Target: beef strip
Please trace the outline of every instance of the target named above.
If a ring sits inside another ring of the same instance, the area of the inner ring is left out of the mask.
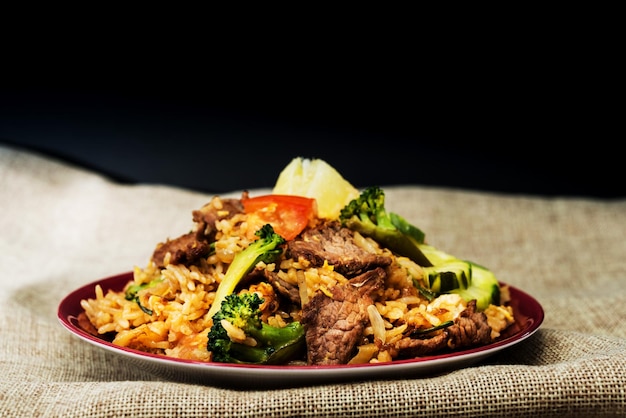
[[[447,332],[449,336],[447,343],[448,347],[452,349],[482,345],[487,344],[491,342],[491,328],[488,323],[486,313],[476,311],[476,301],[472,300],[468,304],[466,308],[455,320],[455,324],[448,328]]]
[[[276,272],[265,269],[255,269],[248,275],[253,281],[257,274],[261,276],[260,280],[264,279],[268,281],[279,294],[283,296],[296,305],[301,305],[301,300],[299,292],[299,287],[280,278]]]
[[[203,239],[198,239],[198,234],[195,232],[190,232],[172,240],[168,239],[166,242],[157,244],[155,251],[153,252],[152,259],[159,268],[163,268],[165,264],[164,259],[167,253],[172,254],[168,263],[175,264],[182,264],[189,265],[194,263],[202,257],[206,257],[210,252],[210,243]]]
[[[392,261],[390,257],[370,253],[355,244],[353,231],[340,225],[338,221],[330,221],[304,231],[301,236],[287,243],[286,256],[296,259],[302,258],[309,262],[312,267],[322,267],[325,261],[341,274],[349,278],[378,267],[385,267],[390,265]]]
[[[446,349],[455,349],[483,345],[487,344],[491,342],[491,328],[488,323],[486,315],[482,312],[476,312],[476,300],[469,301],[467,306],[455,320],[453,325],[435,333],[435,335],[429,338],[403,338],[396,343],[390,349],[401,358],[409,358],[427,355]]]
[[[372,254],[355,245],[353,232],[349,229],[341,227],[338,222],[332,221],[320,224],[304,231],[301,236],[288,242],[285,256],[297,259],[301,258],[307,261],[311,267],[322,267],[325,261],[338,272],[349,278],[361,274],[365,271],[378,267],[388,267],[392,261],[390,257]],[[276,273],[266,270],[258,273],[263,275],[266,280],[273,285],[276,291],[298,306],[301,302],[298,285],[280,279]]]
[[[173,239],[167,239],[165,242],[157,244],[152,256],[152,260],[158,268],[163,268],[165,264],[164,260],[167,253],[171,254],[169,262],[172,264],[181,264],[190,265],[195,263],[201,258],[208,256],[211,250],[210,245],[215,239],[216,231],[216,222],[223,219],[227,219],[232,217],[236,214],[243,212],[243,206],[240,199],[221,199],[222,204],[222,208],[216,209],[212,204],[208,203],[201,208],[192,212],[193,220],[195,223],[195,227],[194,231],[184,234],[177,238]],[[247,192],[243,191],[242,198],[247,197]]]
[[[362,338],[363,332],[370,320],[366,308],[374,302],[372,296],[376,290],[383,285],[386,274],[384,268],[378,267],[353,278],[344,285],[337,285],[331,289],[332,298],[321,292],[316,293],[303,308],[301,322],[306,327],[307,359],[308,365],[321,365],[346,364],[354,353],[355,347]]]

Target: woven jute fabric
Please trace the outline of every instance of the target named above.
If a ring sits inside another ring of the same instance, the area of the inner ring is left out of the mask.
[[[62,327],[56,317],[59,302],[72,290],[94,281],[145,265],[157,243],[187,231],[191,225],[191,211],[205,204],[212,196],[164,185],[120,185],[98,174],[38,154],[0,145],[0,417],[194,417],[369,416],[392,417],[462,416],[499,417],[561,417],[626,416],[626,224],[626,201],[507,195],[454,189],[385,185],[387,207],[422,228],[431,244],[454,255],[489,267],[499,279],[533,296],[545,310],[545,319],[538,331],[527,339],[466,367],[395,379],[339,382],[328,381],[299,387],[242,389],[221,387],[217,382],[191,383],[167,378],[136,366],[125,357],[84,342]],[[211,173],[209,164],[196,175],[217,176],[238,175],[234,173]]]

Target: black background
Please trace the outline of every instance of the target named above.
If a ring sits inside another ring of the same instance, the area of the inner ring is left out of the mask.
[[[295,156],[324,158],[356,186],[403,184],[449,187],[517,194],[613,198],[626,196],[623,165],[623,74],[621,32],[613,11],[570,8],[563,10],[516,9],[514,13],[477,13],[472,20],[464,13],[418,14],[411,9],[375,9],[361,16],[308,11],[306,15],[293,12],[288,19],[252,13],[226,14],[169,10],[166,19],[137,18],[115,10],[109,20],[106,10],[63,18],[31,13],[26,23],[11,15],[5,29],[0,84],[0,142],[37,150],[104,173],[119,181],[168,184],[209,192],[272,186],[280,170]]]
[[[79,81],[66,78],[4,86],[0,92],[0,141],[44,153],[105,174],[118,182],[166,184],[212,193],[272,186],[282,168],[294,157],[323,158],[356,186],[410,184],[529,195],[611,198],[626,196],[619,139],[622,132],[613,130],[616,111],[599,100],[593,91],[571,90],[566,82],[556,86],[532,80],[486,83],[482,80],[467,80],[451,86],[415,82],[387,71],[381,78],[355,76],[283,78],[279,75],[265,78],[225,75],[188,80],[179,72],[174,79],[106,79]]]

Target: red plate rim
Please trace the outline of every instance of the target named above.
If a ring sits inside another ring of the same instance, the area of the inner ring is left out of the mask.
[[[99,284],[105,294],[108,290],[119,291],[133,278],[133,272],[126,272],[88,283],[73,291],[63,298],[58,306],[57,317],[60,322],[68,331],[82,339],[105,348],[132,356],[139,356],[146,359],[163,360],[174,363],[226,368],[297,370],[328,370],[370,368],[374,368],[383,366],[442,361],[452,357],[479,355],[484,356],[486,352],[498,350],[521,341],[533,334],[541,326],[545,315],[542,307],[537,300],[525,292],[515,287],[508,285],[516,320],[497,341],[487,345],[453,352],[410,359],[396,360],[389,363],[373,363],[349,365],[323,365],[317,366],[295,365],[253,365],[207,362],[174,358],[162,355],[154,354],[115,345],[103,339],[98,338],[83,330],[78,324],[77,316],[84,311],[80,304],[81,300],[95,297],[95,286]],[[500,285],[507,285],[503,281]]]

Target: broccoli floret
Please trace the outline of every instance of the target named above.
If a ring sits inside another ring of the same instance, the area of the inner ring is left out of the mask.
[[[420,293],[430,301],[443,293],[457,293],[467,301],[476,299],[478,310],[485,310],[491,303],[499,305],[500,297],[499,283],[491,271],[474,263],[460,260],[425,243],[423,232],[395,213],[387,212],[384,205],[384,191],[375,185],[365,189],[358,198],[353,200],[341,210],[339,218],[343,225],[364,235],[369,236],[399,255],[407,257],[423,267],[425,278],[425,286],[414,279],[414,284]]]
[[[424,243],[424,233],[416,227],[410,224],[402,217],[394,213],[387,212],[385,208],[385,197],[384,192],[379,186],[372,186],[363,190],[359,197],[351,201],[341,210],[339,219],[343,225],[362,234],[370,237],[400,255],[405,256],[422,266],[432,266],[432,264],[422,252],[419,246]]]
[[[283,248],[280,246],[285,243],[285,239],[276,233],[270,224],[266,224],[255,233],[259,238],[251,243],[247,248],[236,254],[216,292],[216,295],[208,314],[211,318],[219,310],[221,305],[225,298],[233,292],[239,282],[261,261],[268,263],[274,262],[282,254]]]
[[[305,331],[300,322],[293,322],[281,328],[269,325],[261,320],[261,312],[259,308],[263,301],[257,293],[228,294],[221,305],[221,309],[213,316],[213,324],[208,335],[208,350],[212,352],[213,361],[231,363],[268,364],[283,364],[294,358],[297,354],[301,353],[304,346]],[[255,345],[231,341],[222,321],[227,321],[244,332],[246,337],[252,338]]]

